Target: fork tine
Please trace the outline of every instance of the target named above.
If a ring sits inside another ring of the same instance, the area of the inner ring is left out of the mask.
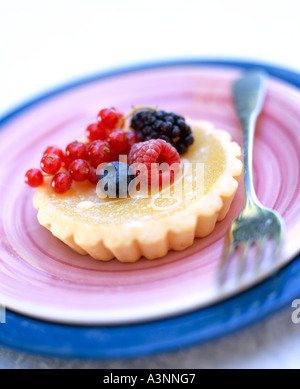
[[[253,242],[241,242],[239,246],[239,252],[240,250],[239,257],[237,273],[240,278],[244,272],[246,267],[246,263],[247,255],[251,246],[251,243]]]
[[[266,246],[266,245],[268,238],[269,237],[265,236],[258,240],[256,249],[255,260],[255,266],[257,270],[260,266],[262,262],[264,257],[264,253]]]
[[[277,235],[273,237],[273,242],[271,255],[273,260],[276,261],[280,258],[281,252],[282,250],[283,240],[281,235]]]
[[[235,251],[236,246],[232,244],[225,244],[222,255],[220,267],[218,273],[218,279],[220,283],[223,283],[225,280],[228,268],[231,261],[233,257],[233,255]]]

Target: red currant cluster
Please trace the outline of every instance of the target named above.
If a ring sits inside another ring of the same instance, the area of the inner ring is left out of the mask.
[[[89,180],[92,184],[96,185],[98,181],[98,177],[96,173],[96,169],[99,164],[105,162],[110,162],[119,160],[119,154],[128,155],[132,145],[140,141],[135,132],[126,132],[122,130],[125,122],[123,114],[112,108],[107,108],[101,110],[98,114],[97,119],[97,123],[93,123],[88,126],[85,133],[88,142],[83,142],[75,141],[67,145],[65,151],[56,146],[49,146],[44,152],[40,163],[41,169],[31,169],[26,172],[25,178],[25,182],[32,187],[37,187],[43,184],[45,174],[53,176],[51,185],[55,192],[60,193],[64,193],[70,189],[73,181],[82,181]]]

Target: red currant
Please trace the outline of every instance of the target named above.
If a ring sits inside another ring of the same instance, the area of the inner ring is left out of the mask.
[[[107,136],[107,133],[101,122],[97,123],[93,123],[88,126],[86,130],[86,136],[90,141],[99,140],[105,140]]]
[[[111,130],[116,128],[116,126],[119,121],[123,116],[123,114],[115,109],[116,108],[106,108],[99,111],[98,116],[98,122],[102,123],[104,127]]]
[[[66,170],[68,170],[71,162],[73,161],[69,158],[70,157],[65,156],[64,163],[65,164],[63,164]]]
[[[69,167],[69,173],[74,180],[77,181],[83,181],[87,179],[88,179],[90,172],[90,166],[86,161],[81,159],[77,159],[77,160],[72,161]]]
[[[64,193],[68,191],[71,188],[72,184],[72,180],[71,175],[65,172],[60,172],[54,176],[51,183],[52,187],[56,193]]]
[[[137,134],[133,131],[131,131],[126,133],[127,141],[127,150],[125,151],[129,152],[133,144],[138,143],[141,141]]]
[[[119,158],[120,154],[116,152],[111,152],[110,155],[110,160],[111,162],[115,161],[119,161]]]
[[[110,156],[111,152],[110,151],[109,144],[105,141],[100,140],[96,140],[89,144],[87,149],[88,159],[90,162],[92,166],[96,168],[100,163],[105,162],[109,162],[110,160]]]
[[[62,164],[60,157],[58,155],[51,153],[47,154],[44,154],[41,160],[41,161],[40,165],[43,171],[48,174],[53,174],[57,173],[60,169]]]
[[[59,156],[61,159],[62,163],[64,162],[64,158],[65,156],[63,150],[57,146],[48,146],[44,152],[43,155],[51,153],[51,154],[55,154]]]
[[[31,169],[27,171],[25,175],[25,183],[32,187],[36,187],[40,186],[43,182],[43,176],[42,172],[38,169]]]
[[[88,179],[92,184],[97,185],[98,181],[98,177],[97,172],[96,174],[97,169],[91,166],[90,167],[90,173]]]
[[[114,130],[109,136],[108,141],[112,152],[120,152],[126,149],[127,145],[127,137],[125,132],[121,130]]]
[[[73,161],[77,159],[83,159],[85,160],[87,156],[87,145],[81,142],[75,141],[67,145],[66,150],[66,160],[70,163]]]

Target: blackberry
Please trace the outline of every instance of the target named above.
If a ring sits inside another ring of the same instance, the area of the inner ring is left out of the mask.
[[[172,112],[168,112],[161,110],[144,109],[134,113],[134,114],[131,120],[131,127],[143,142],[152,139],[163,139],[175,147],[179,154],[184,154],[188,148],[194,141],[194,140],[190,126],[186,123],[183,117]]]

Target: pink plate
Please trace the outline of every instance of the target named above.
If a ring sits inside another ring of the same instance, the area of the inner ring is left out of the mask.
[[[104,107],[114,106],[126,113],[132,105],[158,106],[197,119],[211,120],[215,125],[230,132],[234,140],[241,144],[241,131],[231,99],[231,82],[241,74],[238,70],[183,65],[136,71],[93,81],[59,93],[28,108],[6,123],[0,135],[0,155],[5,164],[0,173],[1,192],[0,227],[0,302],[15,311],[46,320],[77,324],[117,324],[155,319],[178,314],[217,302],[254,284],[271,274],[269,268],[239,284],[231,283],[225,288],[220,289],[215,281],[225,232],[230,222],[241,209],[243,202],[243,193],[241,184],[228,215],[225,220],[217,225],[213,233],[208,238],[195,240],[194,245],[182,252],[170,252],[166,257],[151,261],[143,259],[134,264],[123,264],[115,260],[103,263],[86,256],[79,256],[38,224],[32,202],[34,190],[24,185],[24,172],[31,167],[38,167],[42,151],[50,144],[65,145],[70,141],[81,137],[87,125],[95,120],[98,110]],[[284,256],[276,267],[284,266],[300,249],[299,231],[300,227],[300,175],[300,95],[297,89],[274,79],[269,79],[266,103],[258,124],[255,142],[254,169],[255,181],[258,197],[264,205],[276,209],[283,217],[286,224],[286,242]]]

